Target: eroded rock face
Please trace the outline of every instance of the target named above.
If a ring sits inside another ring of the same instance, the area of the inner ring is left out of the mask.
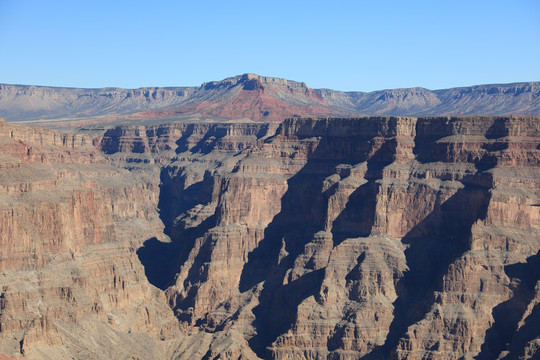
[[[327,89],[311,89],[305,83],[253,74],[244,74],[220,80],[204,83],[198,87],[122,89],[118,88],[84,89],[0,84],[0,116],[8,117],[12,121],[37,121],[43,126],[55,128],[93,125],[98,124],[146,124],[153,119],[161,122],[184,119],[231,121],[280,122],[289,117],[343,117],[372,115],[381,116],[484,115],[540,115],[540,82],[504,84],[495,84],[437,90],[430,90],[422,88],[393,89],[368,92],[346,92]]]
[[[178,337],[178,324],[161,293],[147,282],[144,270],[135,252],[145,240],[162,233],[162,225],[157,210],[159,191],[159,172],[141,170],[136,178],[127,170],[111,166],[92,143],[92,139],[81,135],[62,135],[54,131],[8,125],[4,121],[0,123],[0,270],[0,352],[15,356],[56,359],[87,358],[101,359],[137,357],[162,358],[166,355],[165,344]]]
[[[106,348],[110,343],[95,334],[113,334],[141,357],[175,358],[374,359],[500,359],[530,358],[536,355],[540,344],[538,322],[540,294],[540,119],[528,117],[472,117],[438,118],[373,117],[352,119],[290,119],[281,124],[172,124],[147,127],[131,126],[109,129],[91,140],[82,134],[68,136],[5,125],[0,126],[3,154],[3,198],[17,213],[9,218],[7,207],[2,221],[10,230],[1,239],[3,279],[1,349],[9,355],[41,356],[67,347],[70,356],[80,357],[74,349],[97,352],[96,347],[67,333],[97,336],[97,346]],[[128,352],[109,355],[123,358]],[[35,205],[25,208],[31,197]]]

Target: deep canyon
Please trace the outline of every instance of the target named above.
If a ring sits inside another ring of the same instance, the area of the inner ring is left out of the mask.
[[[172,122],[156,125],[128,125],[89,127],[67,133],[0,121],[0,354],[31,359],[521,359],[538,358],[540,349],[540,118],[528,116],[293,118],[280,122]]]

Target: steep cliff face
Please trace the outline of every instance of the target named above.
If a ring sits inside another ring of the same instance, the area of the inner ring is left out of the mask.
[[[3,120],[0,124],[0,258],[0,352],[16,356],[57,359],[86,358],[104,359],[137,356],[148,358],[161,358],[166,355],[164,345],[178,336],[177,322],[161,294],[147,282],[135,251],[146,240],[163,232],[157,209],[159,190],[159,172],[141,171],[136,180],[129,171],[111,166],[92,143],[92,139],[81,135],[62,135],[53,131],[8,125]]]
[[[147,127],[119,125],[92,139],[82,134],[68,136],[21,128],[17,139],[12,126],[2,125],[3,174],[10,174],[1,196],[21,207],[30,201],[20,195],[22,191],[38,200],[11,219],[7,214],[1,220],[12,231],[1,239],[5,289],[2,299],[0,350],[10,355],[50,354],[64,346],[74,358],[79,347],[94,355],[101,346],[110,350],[110,341],[98,335],[104,331],[142,357],[192,358],[357,359],[456,359],[531,358],[539,353],[540,258],[540,120],[532,117],[373,117],[352,119],[290,119],[280,124],[219,124],[181,123]],[[98,338],[93,345],[75,338],[66,331]],[[24,228],[24,218],[53,225]],[[77,174],[59,177],[76,163],[84,164]],[[59,269],[73,269],[56,278],[46,277]],[[36,181],[21,171],[39,172]],[[49,167],[48,159],[57,159],[54,167]]]
[[[175,155],[163,169],[160,208],[173,243],[147,242],[139,253],[153,283],[164,290],[179,321],[188,332],[176,351],[183,358],[224,355],[231,357],[355,359],[366,355],[375,358],[491,358],[500,356],[514,357],[536,351],[538,333],[532,328],[539,275],[535,259],[540,248],[538,198],[539,133],[538,118],[468,117],[464,118],[418,118],[308,119],[288,120],[278,127],[227,125],[190,125],[176,141]],[[129,142],[129,136],[105,137],[101,144]],[[147,254],[162,255],[158,263]],[[144,145],[157,142],[147,135]],[[505,314],[504,308],[512,308],[512,315]],[[127,156],[120,151],[111,158]]]

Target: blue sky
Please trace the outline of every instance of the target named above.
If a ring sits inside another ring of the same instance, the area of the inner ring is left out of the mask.
[[[415,86],[437,89],[477,84],[540,81],[540,0],[509,0],[353,1],[233,1],[82,1],[0,0],[0,83],[82,87],[199,86],[202,82],[217,80],[248,72],[306,82],[309,87],[364,91]]]

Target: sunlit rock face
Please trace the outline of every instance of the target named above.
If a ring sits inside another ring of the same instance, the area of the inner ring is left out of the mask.
[[[540,82],[528,82],[504,84],[491,84],[436,90],[417,88],[389,89],[371,92],[351,91],[347,92],[328,89],[311,89],[303,82],[250,74],[243,74],[217,81],[206,82],[197,87],[150,87],[135,89],[112,88],[90,89],[0,84],[0,117],[5,117],[12,121],[37,121],[42,126],[57,128],[101,124],[144,124],[177,120],[216,121],[229,121],[280,122],[290,117],[344,117],[372,115],[380,116],[487,115],[540,115]]]
[[[1,276],[0,353],[31,358],[66,358],[293,359],[524,359],[534,357],[540,345],[539,313],[540,291],[540,118],[529,117],[437,117],[297,118],[278,123],[175,123],[152,126],[122,126],[67,135],[45,130],[0,123],[0,260]],[[244,91],[258,90],[258,78],[245,78]]]

